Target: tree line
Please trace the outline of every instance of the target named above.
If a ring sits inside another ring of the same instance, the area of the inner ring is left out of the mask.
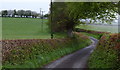
[[[35,18],[39,17],[42,18],[42,14],[38,13],[34,11],[28,10],[17,10],[19,11],[13,10],[4,10],[0,11],[0,13],[1,17],[20,17],[31,18]],[[47,15],[49,14],[46,14],[43,16],[48,17]]]

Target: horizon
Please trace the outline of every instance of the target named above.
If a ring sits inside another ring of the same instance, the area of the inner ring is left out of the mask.
[[[14,9],[19,10],[26,10],[37,11],[35,12],[40,13],[40,7],[42,11],[46,11],[43,13],[45,14],[49,13],[50,4],[50,0],[33,0],[35,1],[31,0],[24,0],[26,1],[22,0],[9,0],[11,1],[7,0],[2,0],[0,4],[0,11],[5,10],[16,10]]]

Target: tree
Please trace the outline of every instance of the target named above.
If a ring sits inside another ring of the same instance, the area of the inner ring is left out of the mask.
[[[40,15],[37,13],[33,16],[36,18]]]
[[[49,21],[52,22],[51,26],[52,24],[52,28],[50,27],[54,33],[57,32],[64,32],[65,28],[66,28],[66,24],[65,23],[67,15],[66,17],[65,12],[62,12],[65,10],[66,4],[63,2],[54,2],[51,8],[50,9],[52,13],[50,14]],[[51,19],[52,17],[52,21]]]
[[[49,15],[50,14],[45,14],[44,17],[48,17]]]
[[[31,10],[26,10],[28,11],[25,11],[24,15],[28,18],[30,15],[31,17]]]
[[[120,0],[118,3],[118,12],[120,16]]]
[[[75,25],[79,22],[78,18],[79,19],[90,19],[94,21],[94,22],[98,22],[95,20],[98,20],[102,22],[106,22],[110,23],[115,17],[116,15],[115,14],[117,11],[117,3],[107,2],[102,2],[98,3],[94,2],[82,2],[78,3],[80,2],[75,3],[77,2],[73,2],[71,3],[67,3],[67,5],[68,9],[67,7],[68,13],[67,12],[69,19],[73,21],[71,24],[74,24],[73,26],[72,25],[73,29],[75,27],[74,25]]]
[[[36,18],[39,14],[36,13],[38,12],[32,11],[31,14],[32,18]]]
[[[34,15],[37,13],[33,11],[31,13],[32,18],[34,18]]]
[[[25,11],[23,10],[18,10],[17,12],[18,16],[23,17],[25,15]]]
[[[2,12],[0,10],[0,18],[2,16]]]
[[[14,10],[8,10],[7,13],[8,17],[12,17],[14,14]]]
[[[16,17],[14,16],[17,15],[16,9],[15,11],[14,9],[14,13],[12,17]]]
[[[2,17],[7,17],[8,12],[6,11],[8,10],[2,10]]]
[[[117,5],[118,5],[117,3],[107,2],[70,2],[64,3],[54,2],[52,8],[52,12],[54,12],[50,14],[52,17],[52,21],[55,27],[53,27],[53,30],[56,30],[56,28],[60,29],[61,28],[67,31],[69,37],[72,37],[73,36],[72,33],[73,30],[78,23],[82,21],[79,21],[79,19],[89,19],[94,20],[95,23],[97,19],[98,20],[99,20],[103,22],[110,22],[114,19],[112,18],[115,18],[115,14],[113,13],[117,13],[117,8],[118,10]]]

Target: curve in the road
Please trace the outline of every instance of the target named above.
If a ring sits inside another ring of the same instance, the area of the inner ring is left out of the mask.
[[[44,67],[45,68],[87,68],[87,62],[91,53],[92,53],[98,42],[98,40],[92,37],[90,37],[90,38],[92,42],[93,43],[89,46],[78,51],[63,57],[64,58],[61,58],[51,63]]]

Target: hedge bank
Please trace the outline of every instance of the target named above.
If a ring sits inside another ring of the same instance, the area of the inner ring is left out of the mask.
[[[36,39],[20,40],[5,40],[1,41],[3,46],[2,49],[3,47],[2,51],[3,55],[3,68],[38,68],[42,67],[47,64],[61,57],[71,53],[87,46],[90,45],[91,42],[88,36],[84,35],[80,33],[75,33],[74,36],[74,38],[57,39]]]
[[[120,66],[120,32],[119,34],[115,33],[117,34],[106,34],[102,36],[95,50],[91,56],[89,60],[89,68],[109,68],[115,70],[119,69],[117,70],[119,70]]]

